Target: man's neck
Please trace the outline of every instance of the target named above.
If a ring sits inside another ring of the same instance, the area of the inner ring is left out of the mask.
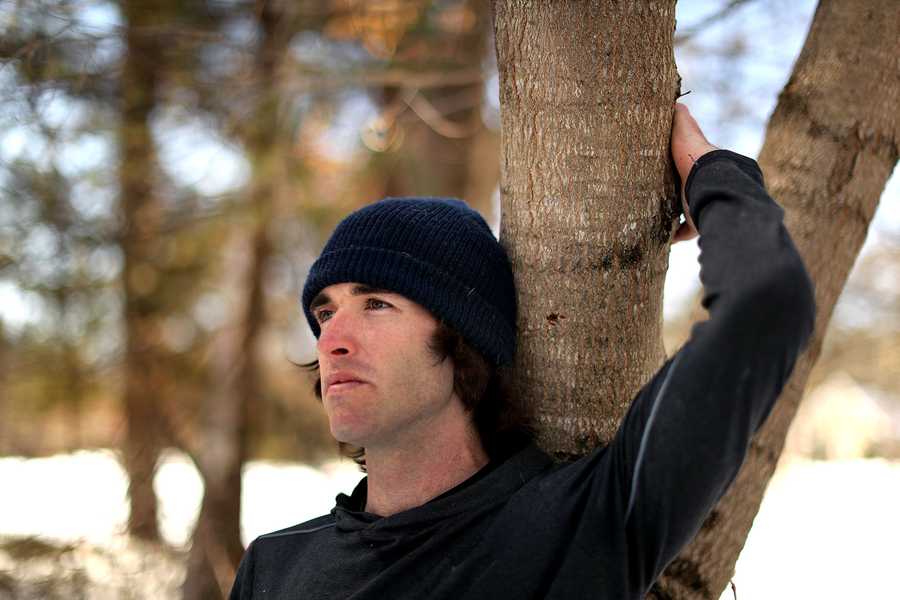
[[[388,516],[422,505],[468,479],[488,463],[488,457],[474,428],[468,422],[465,427],[459,430],[432,431],[420,440],[409,440],[403,445],[394,445],[388,448],[366,448],[366,462],[368,477],[366,511],[381,516]]]

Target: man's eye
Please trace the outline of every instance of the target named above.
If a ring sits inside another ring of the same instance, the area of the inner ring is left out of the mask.
[[[379,299],[373,298],[369,298],[366,302],[366,309],[379,309],[388,308],[392,306],[388,303]]]
[[[323,309],[316,311],[314,315],[318,323],[322,323],[328,320],[332,315],[334,311]]]

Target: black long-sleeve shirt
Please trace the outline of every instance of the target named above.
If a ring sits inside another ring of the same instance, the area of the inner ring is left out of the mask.
[[[695,326],[688,341],[637,394],[613,442],[570,464],[557,464],[532,444],[423,506],[383,518],[364,512],[366,483],[364,479],[351,496],[340,495],[332,514],[254,540],[243,559],[232,592],[232,599],[267,598],[363,599],[560,598],[639,599],[692,536],[738,472],[752,436],[766,418],[812,332],[815,312],[811,282],[782,222],[783,211],[765,192],[761,173],[753,160],[722,149],[700,157],[686,183],[691,215],[700,232],[701,279],[710,319]]]

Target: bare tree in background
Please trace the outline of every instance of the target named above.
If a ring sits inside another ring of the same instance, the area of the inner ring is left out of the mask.
[[[499,177],[497,157],[498,135],[484,126],[482,107],[485,94],[483,72],[491,31],[490,6],[484,2],[469,0],[436,9],[427,2],[419,2],[420,21],[427,23],[402,37],[391,58],[397,67],[407,66],[420,72],[425,68],[435,72],[450,71],[478,74],[468,80],[441,82],[440,78],[433,78],[424,85],[411,78],[376,87],[368,92],[380,112],[365,125],[362,137],[364,143],[372,152],[369,168],[376,176],[374,195],[363,199],[368,201],[385,196],[433,195],[464,198],[472,206],[485,213],[490,212],[490,201]]]
[[[241,301],[235,324],[221,332],[213,348],[212,385],[203,402],[200,425],[202,445],[193,452],[205,485],[200,513],[194,530],[182,598],[186,600],[203,600],[227,595],[244,550],[240,535],[242,468],[248,456],[250,424],[254,408],[261,400],[263,385],[258,344],[265,322],[264,275],[273,248],[269,233],[285,173],[291,138],[284,122],[278,83],[278,72],[294,30],[294,22],[278,2],[259,1],[255,10],[258,38],[254,59],[254,107],[247,122],[237,127],[253,169],[246,196],[247,213],[230,252],[225,251],[226,273],[233,284],[230,291]]]
[[[126,346],[124,361],[124,405],[127,428],[123,443],[123,459],[129,478],[128,494],[130,503],[129,532],[136,537],[150,541],[160,541],[157,520],[157,501],[153,486],[153,477],[161,447],[158,405],[158,396],[166,375],[162,365],[160,331],[162,313],[159,298],[160,274],[156,264],[160,249],[160,233],[163,211],[157,189],[157,160],[151,128],[151,115],[156,106],[160,75],[160,41],[151,28],[157,21],[159,7],[136,1],[122,3],[125,51],[121,79],[121,122],[119,126],[120,161],[119,165],[120,207],[122,218],[121,244],[124,260],[122,276]]]
[[[502,114],[502,239],[513,260],[520,302],[517,391],[537,412],[540,443],[558,456],[575,456],[610,440],[631,397],[662,362],[662,289],[673,222],[674,195],[668,160],[668,137],[678,82],[672,52],[675,2],[617,3],[581,2],[539,3],[496,0],[494,4]],[[671,564],[651,594],[659,598],[716,599],[727,583],[773,470],[836,300],[863,241],[883,187],[898,159],[900,85],[895,60],[900,53],[900,8],[888,0],[849,1],[822,0],[805,46],[770,124],[760,161],[772,194],[787,208],[787,222],[817,287],[818,316],[815,337],[761,433],[733,487],[714,510],[694,542]]]

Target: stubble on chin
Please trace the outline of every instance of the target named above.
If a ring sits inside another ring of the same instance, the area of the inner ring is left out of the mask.
[[[338,442],[357,446],[364,446],[368,430],[372,428],[371,423],[367,423],[365,412],[360,402],[356,402],[351,398],[337,398],[329,400],[327,395],[323,400],[332,437]]]

